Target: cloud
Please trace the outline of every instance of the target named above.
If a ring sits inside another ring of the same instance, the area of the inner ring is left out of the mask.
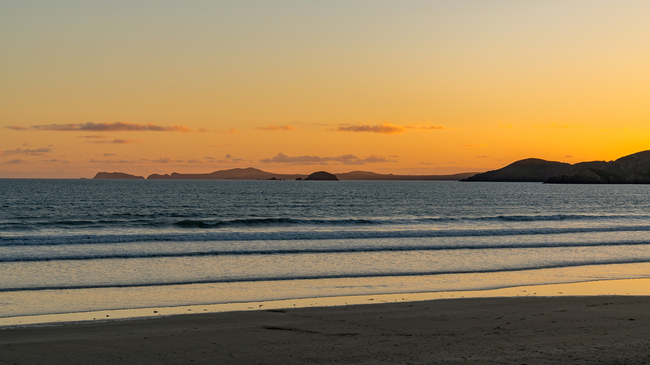
[[[105,139],[110,137],[106,135],[85,135],[83,136],[78,136],[75,138],[93,139]]]
[[[445,127],[440,125],[421,124],[417,124],[415,125],[409,125],[405,126],[405,128],[410,129],[429,130],[440,130],[445,129]]]
[[[386,158],[378,156],[372,155],[371,156],[362,160],[365,163],[373,163],[390,162],[394,162],[396,161],[391,161]]]
[[[175,159],[163,156],[161,156],[158,158],[153,160],[147,159],[141,159],[137,162],[142,163],[160,163],[164,164],[173,163],[183,163],[186,161],[179,159]]]
[[[186,162],[189,163],[196,164],[207,163],[219,163],[224,164],[237,163],[245,160],[238,158],[234,158],[229,154],[228,154],[222,159],[217,159],[213,157],[209,156],[204,157],[200,159],[191,159]]]
[[[0,151],[0,155],[6,155],[4,156],[15,155],[23,154],[26,155],[42,155],[44,154],[53,152],[52,148],[51,147],[53,146],[48,146],[47,148],[29,149],[25,149],[19,148],[12,150],[10,150]]]
[[[277,126],[272,124],[268,126],[259,126],[254,128],[256,129],[270,131],[295,131],[299,130],[298,128],[290,126],[291,125],[281,125]]]
[[[477,143],[479,144],[468,144],[463,146],[466,147],[473,148],[476,147],[487,147],[487,144],[481,143]]]
[[[135,164],[158,163],[166,164],[171,163],[183,163],[183,160],[169,158],[167,157],[161,156],[157,159],[152,160],[150,159],[133,159],[129,160],[123,159],[100,159],[90,158],[89,162],[92,163],[117,164]],[[114,156],[114,154],[105,154],[102,156]]]
[[[286,155],[282,153],[278,153],[278,155],[274,157],[260,160],[260,162],[265,163],[278,163],[301,164],[316,164],[327,165],[328,161],[357,159],[356,156],[350,155],[328,158],[330,157],[309,156],[308,155],[291,157]]]
[[[139,143],[140,141],[128,139],[114,139],[110,141],[106,140],[92,141],[86,141],[86,143],[103,144],[107,143],[114,144],[124,144],[135,143]]]
[[[20,126],[14,125],[10,125],[12,126],[6,126],[5,128],[7,129],[19,131],[21,130],[25,130],[28,129]]]
[[[106,123],[96,123],[88,122],[90,123],[68,124],[60,124],[38,125],[32,126],[32,129],[54,131],[154,131],[177,132],[188,132],[192,130],[188,127],[181,125],[165,126],[161,126],[150,123],[146,124],[130,123],[126,122]]]
[[[162,156],[156,159],[104,159],[90,158],[90,163],[119,164],[149,164],[154,163],[161,164],[184,163],[194,164],[211,163],[236,163],[244,160],[240,158],[233,158],[228,154],[225,159],[219,159],[219,160],[209,156],[199,159],[190,159],[186,161],[182,159],[178,159]],[[101,156],[108,157],[116,156],[111,153],[106,153]]]
[[[213,162],[224,163],[237,163],[245,160],[241,159],[242,158],[235,158],[229,154],[224,155],[224,159],[220,159],[220,160],[213,159]]]
[[[190,159],[186,161],[188,162],[186,163],[195,164],[200,164],[213,162],[214,161],[210,161],[203,159]]]
[[[159,163],[167,164],[173,162],[184,162],[181,160],[175,160],[168,157],[161,156],[157,159],[153,160],[147,160],[148,162]]]
[[[10,164],[17,164],[26,163],[27,161],[23,159],[15,159],[8,161],[5,163]]]
[[[386,134],[396,134],[405,132],[408,130],[441,130],[446,128],[440,125],[432,125],[428,123],[420,123],[409,125],[396,125],[388,123],[384,123],[379,125],[342,125],[336,128],[326,129],[330,131],[347,132],[364,132]]]
[[[200,133],[205,133],[212,132],[222,134],[233,134],[238,132],[238,130],[234,128],[230,128],[229,130],[221,131],[215,129],[215,130],[208,129],[204,128],[199,128],[197,131]]]
[[[288,156],[282,153],[278,153],[275,157],[259,160],[263,163],[277,163],[303,165],[327,165],[331,162],[338,163],[345,165],[363,165],[367,163],[392,162],[396,162],[380,156],[371,155],[370,157],[363,159],[351,154],[334,157],[330,157],[310,156],[306,155],[302,156]]]
[[[335,129],[330,129],[339,132],[365,132],[387,134],[391,134],[402,133],[406,131],[406,127],[397,125],[393,125],[388,123],[384,123],[380,125],[362,125],[344,126],[340,126]]]

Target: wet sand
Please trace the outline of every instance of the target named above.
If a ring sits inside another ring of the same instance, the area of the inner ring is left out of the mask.
[[[650,363],[650,296],[593,296],[589,297],[536,297],[449,299],[429,301],[331,307],[285,309],[182,315],[144,319],[68,324],[39,327],[7,328],[0,330],[0,364],[114,364],[118,363],[151,364],[451,364],[459,363],[468,364],[637,364]]]

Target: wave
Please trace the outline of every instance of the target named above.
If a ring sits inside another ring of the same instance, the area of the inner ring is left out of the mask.
[[[629,220],[650,220],[650,215],[599,215],[577,214],[552,214],[550,215],[500,215],[490,216],[399,218],[383,218],[379,217],[362,219],[291,218],[281,217],[253,218],[227,219],[189,219],[173,220],[176,215],[151,217],[138,216],[129,218],[125,216],[118,219],[106,217],[100,217],[96,219],[67,219],[51,220],[34,218],[17,221],[8,221],[0,222],[0,231],[27,231],[48,228],[108,228],[131,227],[173,227],[181,229],[213,229],[233,227],[312,226],[352,226],[415,225],[428,225],[440,223],[477,222],[536,222],[559,221],[592,221]]]
[[[528,222],[588,220],[637,219],[650,219],[650,216],[632,215],[587,215],[565,214],[555,214],[553,215],[506,215],[471,217],[443,217],[405,218],[379,218],[357,219],[307,219],[285,218],[253,218],[222,220],[183,220],[172,223],[173,225],[182,228],[201,228],[205,229],[212,228],[237,227],[274,226],[283,226],[306,225],[316,226],[381,225],[417,225],[437,223],[472,222]]]
[[[650,259],[629,259],[627,260],[598,260],[586,262],[567,262],[544,265],[534,265],[517,267],[470,270],[442,270],[432,271],[388,273],[382,272],[368,273],[317,275],[274,276],[264,277],[239,277],[224,279],[186,280],[158,282],[81,284],[22,287],[16,287],[0,288],[0,292],[38,291],[45,290],[74,290],[85,289],[118,288],[148,287],[161,286],[228,283],[249,282],[260,282],[306,280],[343,279],[343,278],[394,277],[423,276],[448,275],[471,274],[528,271],[534,270],[553,269],[587,266],[634,264],[650,263]]]
[[[189,251],[183,252],[134,252],[126,253],[122,252],[110,253],[69,253],[53,254],[49,252],[47,256],[27,255],[15,257],[0,257],[0,262],[30,262],[53,261],[70,261],[116,259],[168,258],[196,257],[201,256],[232,256],[255,255],[284,255],[317,254],[354,253],[390,252],[461,250],[525,249],[552,248],[606,247],[637,246],[650,245],[650,241],[620,241],[618,242],[580,242],[544,243],[538,242],[527,244],[467,244],[459,243],[452,245],[446,244],[434,245],[395,246],[335,247],[313,248],[300,248],[292,249],[282,248],[261,250],[257,249],[243,250],[230,250],[226,249]]]
[[[246,231],[232,232],[228,231],[212,232],[208,231],[197,233],[163,233],[141,234],[110,234],[90,235],[86,234],[70,235],[28,235],[0,237],[0,246],[26,246],[85,244],[100,244],[142,242],[189,242],[254,241],[303,240],[367,239],[390,238],[466,237],[476,237],[555,234],[608,232],[645,232],[650,231],[650,225],[636,226],[588,227],[528,228],[465,229],[457,229],[397,230],[327,230],[263,231],[257,232]]]
[[[375,225],[385,224],[388,222],[377,219],[307,219],[282,218],[250,218],[248,219],[218,220],[213,221],[195,220],[184,220],[174,223],[174,225],[183,228],[211,228],[234,227],[257,226],[265,226],[276,225],[280,226],[295,225]]]

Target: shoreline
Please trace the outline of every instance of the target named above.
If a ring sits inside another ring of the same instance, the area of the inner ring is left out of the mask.
[[[480,290],[413,293],[383,294],[304,298],[265,301],[175,306],[171,307],[154,307],[127,309],[101,310],[96,311],[7,317],[0,318],[0,331],[16,328],[54,326],[81,323],[99,323],[159,318],[195,314],[211,314],[215,313],[278,310],[294,308],[344,307],[348,306],[387,303],[404,303],[430,301],[449,299],[461,299],[535,297],[590,297],[613,296],[650,296],[650,278],[639,278],[635,279],[608,279],[569,283],[519,286]]]
[[[283,364],[484,364],[646,364],[650,362],[650,296],[578,296],[542,297],[538,291],[535,296],[467,298],[379,304],[240,311],[191,315],[175,315],[156,318],[77,323],[73,324],[23,327],[0,330],[0,363],[15,364],[114,364],[119,363],[142,364]]]

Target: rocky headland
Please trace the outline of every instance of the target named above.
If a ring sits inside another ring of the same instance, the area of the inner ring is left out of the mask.
[[[517,161],[500,169],[474,175],[461,181],[541,182],[548,183],[581,184],[650,184],[650,151],[643,151],[631,155],[625,156],[613,161],[595,161],[572,164],[532,158]]]

